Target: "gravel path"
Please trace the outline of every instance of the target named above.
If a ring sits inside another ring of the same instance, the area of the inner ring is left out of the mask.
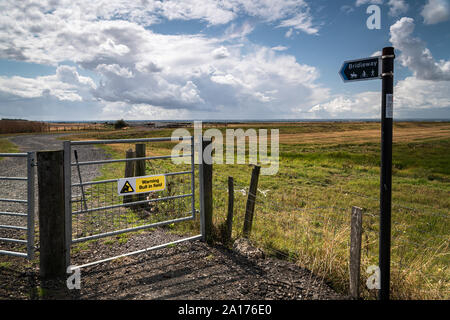
[[[63,140],[58,139],[68,134],[53,134],[51,135],[21,135],[8,138],[8,140],[15,144],[19,147],[19,152],[56,150],[61,150],[63,147]],[[23,177],[27,176],[26,158],[11,158],[5,157],[0,162],[0,176]],[[8,181],[0,180],[0,198],[13,199],[22,199],[26,200],[27,192],[27,185],[26,181]],[[78,146],[73,150],[77,150],[80,161],[99,160],[109,158],[102,149],[87,145],[88,146]],[[14,212],[27,213],[27,204],[4,202],[0,202],[0,211],[7,212]],[[82,166],[81,171],[84,181],[90,181],[97,177],[99,173],[100,165],[93,165],[89,166]],[[0,215],[0,225],[26,226],[26,218]],[[0,238],[6,238],[25,239],[25,231],[6,229],[0,228]],[[0,242],[0,250],[10,250],[23,252],[24,246],[10,243]],[[72,170],[72,182],[78,182],[78,174],[75,167]],[[37,178],[35,174],[35,192],[36,210],[37,208]],[[36,216],[36,226],[38,221]]]

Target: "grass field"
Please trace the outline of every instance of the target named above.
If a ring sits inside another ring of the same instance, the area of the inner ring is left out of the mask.
[[[367,266],[378,264],[380,124],[372,122],[363,122],[331,123],[229,124],[227,128],[280,129],[280,168],[276,176],[260,176],[252,240],[271,254],[294,261],[328,280],[335,289],[345,293],[348,289],[349,224],[351,207],[358,206],[364,208],[361,283],[361,289],[363,298],[374,298],[376,293],[365,288]],[[391,294],[394,299],[449,299],[450,285],[449,259],[450,159],[450,122],[405,122],[394,124],[393,170],[392,247]],[[235,183],[235,212],[233,224],[233,238],[240,237],[251,170],[249,165],[215,165],[213,170],[214,200],[214,220],[217,230],[224,223],[227,210],[227,177],[233,175]],[[164,136],[171,136],[172,130],[166,129],[145,131],[131,130],[81,134],[76,139],[135,138]],[[148,155],[170,154],[173,143],[157,143],[146,146]],[[113,164],[104,167],[102,179],[118,178],[123,172],[123,165]],[[147,168],[149,174],[170,170],[171,162],[151,161]],[[106,147],[114,157],[122,157],[129,146],[113,145]],[[198,231],[198,222],[174,226],[177,231]],[[225,127],[215,126],[224,133]]]
[[[17,146],[8,140],[3,138],[0,138],[0,153],[15,153],[19,152],[19,150]],[[0,157],[0,161],[2,158],[3,157]]]

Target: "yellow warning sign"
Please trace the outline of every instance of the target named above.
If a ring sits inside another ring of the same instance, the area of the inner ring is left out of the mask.
[[[140,193],[153,192],[165,190],[166,184],[165,175],[154,175],[150,176],[131,177],[118,179],[117,189],[119,195],[130,195]]]
[[[137,193],[144,192],[148,192],[161,191],[165,189],[165,177],[164,175],[160,175],[158,176],[154,176],[139,178],[136,179],[136,191]]]

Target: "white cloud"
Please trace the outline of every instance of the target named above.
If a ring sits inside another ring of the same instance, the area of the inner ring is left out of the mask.
[[[404,1],[406,0],[389,0],[388,5],[390,6],[389,15],[394,16],[398,16],[407,12],[409,8],[408,4]]]
[[[434,24],[446,21],[450,18],[450,6],[448,0],[428,0],[421,13],[424,19],[424,24]]]
[[[285,37],[288,38],[290,38],[293,34],[293,30],[294,32],[293,28],[291,28],[285,33]]]
[[[400,50],[401,54],[399,60],[403,66],[408,67],[418,79],[441,81],[441,80],[450,81],[450,61],[443,60],[437,61],[434,59],[429,49],[425,45],[421,39],[412,37],[415,25],[413,18],[403,17],[390,27],[390,41],[396,49]]]
[[[57,68],[55,75],[38,77],[34,78],[29,78],[17,76],[10,77],[0,76],[0,92],[18,97],[30,99],[35,98],[50,96],[54,97],[61,101],[82,101],[85,99],[90,97],[90,91],[96,88],[95,84],[91,78],[80,76],[74,67],[62,65]]]
[[[413,118],[418,115],[429,114],[440,114],[441,117],[450,118],[450,93],[447,82],[439,82],[428,80],[421,80],[414,77],[408,77],[403,80],[398,81],[394,89],[394,118]],[[380,118],[381,96],[380,92],[369,91],[351,95],[339,95],[327,102],[317,104],[302,115],[306,117],[313,118]]]
[[[308,11],[306,12],[301,12],[297,14],[293,17],[288,19],[283,20],[279,25],[279,27],[289,27],[293,28],[297,30],[300,30],[308,34],[317,34],[318,32],[318,28],[314,27],[312,22],[312,18]]]
[[[223,46],[217,48],[212,51],[212,54],[215,59],[222,59],[227,58],[230,54],[227,48]]]
[[[244,22],[242,25],[238,26],[234,23],[233,23],[225,30],[224,35],[224,40],[237,40],[235,39],[241,40],[245,40],[247,35],[248,35],[254,30],[254,26],[247,22]]]
[[[345,13],[348,14],[349,14],[354,11],[353,7],[349,5],[344,5],[342,6],[341,6],[340,10]]]
[[[323,103],[317,104],[311,108],[305,113],[307,117],[312,118],[374,118],[379,116],[380,104],[380,92],[364,92],[350,96],[346,96],[340,95],[327,102]]]
[[[380,51],[375,51],[375,52],[371,54],[371,57],[381,56],[382,54],[382,52]]]
[[[359,6],[367,4],[375,4],[379,5],[383,4],[383,0],[357,0],[355,4],[357,6]]]
[[[113,1],[108,6],[103,2],[44,2],[33,11],[28,12],[24,4],[15,2],[0,5],[8,14],[1,13],[0,26],[0,58],[7,58],[57,66],[64,61],[72,61],[80,67],[99,75],[99,81],[97,85],[90,79],[80,76],[75,67],[59,66],[54,76],[22,79],[1,78],[0,90],[8,94],[31,99],[42,98],[46,94],[61,100],[80,101],[94,100],[105,108],[108,114],[135,112],[147,107],[153,110],[165,110],[164,115],[200,114],[226,114],[235,117],[251,112],[255,115],[279,115],[281,110],[289,110],[293,104],[300,108],[307,108],[328,96],[328,90],[317,84],[318,72],[316,68],[299,63],[293,56],[284,53],[285,48],[281,46],[273,48],[257,46],[244,38],[254,29],[250,23],[232,24],[222,37],[209,38],[204,35],[167,35],[155,33],[143,27],[165,17],[169,19],[200,19],[212,24],[219,23],[232,19],[237,12],[244,12],[263,19],[291,25],[290,31],[299,28],[299,23],[307,23],[304,32],[316,32],[308,16],[308,9],[303,1],[258,2],[229,0],[218,3],[219,11],[215,13],[202,9],[195,12],[188,10],[188,5],[201,6],[199,2],[190,1],[179,4],[172,1],[161,2],[147,1],[146,10],[140,11],[143,4]],[[298,12],[303,12],[302,20],[288,22],[291,17],[297,17]],[[221,10],[233,12],[233,16],[219,16]],[[170,5],[174,6],[171,15],[165,11]],[[115,110],[107,110],[109,104],[115,105]],[[148,23],[144,23],[145,17],[149,17]],[[216,7],[207,5],[212,11]]]
[[[123,68],[116,64],[106,65],[108,64],[99,64],[95,69],[95,70],[104,75],[113,74],[120,77],[127,78],[131,78],[133,77],[133,73],[127,68]]]
[[[288,49],[288,47],[279,45],[279,46],[272,47],[271,49],[277,51],[284,51]]]
[[[408,77],[403,80],[400,80],[395,87],[395,102],[399,111],[404,111],[404,113],[415,109],[450,108],[450,92],[448,89],[448,83],[443,81],[438,82],[436,81],[418,79],[414,77]]]

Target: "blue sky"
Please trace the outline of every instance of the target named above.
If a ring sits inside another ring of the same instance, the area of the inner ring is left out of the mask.
[[[394,118],[427,118],[450,119],[450,5],[448,0],[314,0],[274,0],[252,1],[248,0],[120,1],[109,0],[89,1],[25,1],[1,0],[0,5],[0,117],[43,120],[172,119],[309,119],[380,118],[381,80],[375,80],[344,84],[338,74],[343,61],[371,56],[386,46],[394,46],[396,50],[394,101]],[[365,22],[371,15],[365,12],[370,5],[377,5],[381,13],[380,29],[369,29]]]

